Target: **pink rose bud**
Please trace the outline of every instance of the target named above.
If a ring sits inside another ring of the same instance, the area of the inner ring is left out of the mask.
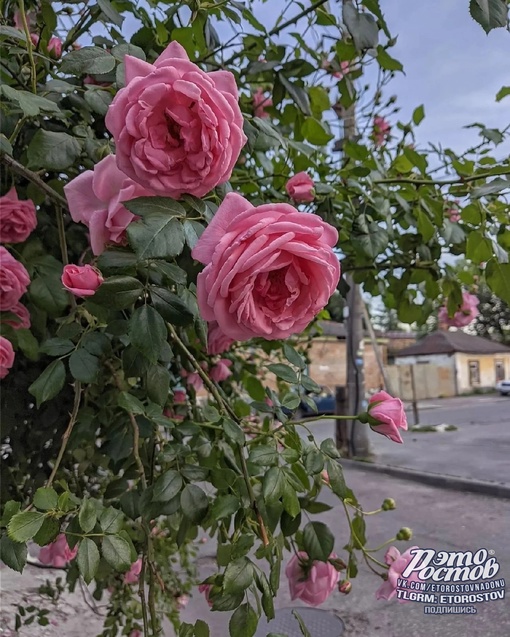
[[[48,43],[48,52],[53,59],[60,59],[62,52],[62,41],[57,37],[51,37]]]
[[[124,56],[126,86],[119,90],[108,110],[105,122],[115,140],[117,165],[129,177],[156,193],[177,199],[186,193],[201,198],[219,184],[228,181],[241,151],[247,140],[243,130],[244,119],[238,104],[238,92],[234,76],[229,71],[221,70],[207,73],[190,61],[184,48],[173,40],[152,65],[129,55]]]
[[[391,127],[385,118],[380,116],[375,116],[374,119],[373,131],[373,135],[376,145],[379,146],[383,145],[390,135]]]
[[[185,404],[187,400],[187,396],[185,391],[183,390],[175,390],[174,393],[173,398],[173,402],[176,404]]]
[[[304,552],[300,552],[291,558],[285,570],[289,583],[290,592],[292,600],[300,599],[305,603],[312,606],[317,606],[323,603],[335,589],[339,578],[339,574],[332,564],[326,562],[314,561],[309,570],[305,569],[305,565],[309,560],[308,555]],[[331,554],[330,558],[336,558],[336,554]]]
[[[5,247],[0,246],[0,311],[11,311],[18,303],[20,298],[25,293],[30,282],[30,278],[25,267],[10,254]]]
[[[460,328],[468,325],[478,316],[479,312],[478,308],[479,302],[478,297],[467,292],[463,292],[462,301],[457,310],[451,318],[448,314],[448,310],[445,304],[439,309],[438,318],[439,323],[448,327],[455,327]]]
[[[210,376],[212,380],[218,383],[223,381],[233,374],[232,373],[229,368],[232,364],[232,361],[225,359],[220,359],[220,361],[212,368],[210,372]]]
[[[323,470],[321,473],[321,477],[324,483],[328,485],[330,484],[330,479],[327,470]]]
[[[11,342],[2,336],[0,336],[0,379],[5,378],[8,374],[14,363],[15,355]]]
[[[108,243],[121,244],[124,238],[126,228],[137,217],[123,206],[123,202],[142,196],[152,196],[152,192],[147,190],[128,177],[118,169],[114,155],[109,155],[94,166],[94,169],[83,172],[65,186],[64,191],[69,204],[69,210],[74,221],[83,223],[89,230],[91,248],[95,255],[101,254],[105,249]]]
[[[176,599],[178,610],[183,610],[188,604],[190,599],[189,595],[185,594],[180,594]]]
[[[179,373],[181,377],[185,379],[186,383],[194,388],[198,393],[203,387],[203,380],[197,372],[189,372],[185,369],[181,369]]]
[[[254,115],[259,118],[269,118],[270,114],[266,111],[266,107],[271,107],[273,104],[271,97],[266,97],[262,88],[259,87],[253,94],[253,101]]]
[[[133,563],[132,563],[130,568],[124,575],[123,580],[125,584],[133,584],[138,582],[141,571],[142,565],[142,559],[140,558]]]
[[[0,240],[5,243],[18,243],[26,241],[26,240],[35,228],[37,224],[36,209],[34,203],[30,200],[19,200],[16,190],[13,186],[7,194],[0,198]]]
[[[315,215],[299,212],[289,204],[267,204],[256,207],[236,193],[230,192],[226,196],[213,218],[193,249],[192,256],[206,266],[198,276],[197,285],[198,304],[202,317],[208,321],[216,321],[224,334],[231,339],[245,341],[257,336],[269,340],[282,339],[302,331],[325,306],[336,288],[340,275],[340,263],[334,251],[338,238],[337,230]]]
[[[352,589],[352,585],[350,581],[348,580],[343,580],[339,583],[338,588],[339,592],[344,594],[348,594],[350,593]]]
[[[38,558],[41,563],[58,568],[62,568],[75,558],[78,551],[78,546],[76,545],[72,550],[68,544],[67,539],[65,534],[61,533],[57,537],[52,543],[46,546],[41,549]]]
[[[34,33],[31,33],[30,35],[30,39],[34,47],[37,47],[39,43],[40,38],[38,37],[40,36]]]
[[[220,354],[228,350],[235,341],[224,334],[216,321],[208,322],[208,336],[207,353],[210,355]]]
[[[103,277],[98,269],[90,265],[79,266],[71,264],[64,266],[61,279],[64,287],[78,297],[86,297],[94,295],[97,290],[103,281]]]
[[[129,637],[143,637],[143,635],[141,631],[137,629],[135,629],[130,632]]]
[[[1,323],[11,326],[14,330],[21,329],[29,329],[31,325],[30,314],[27,308],[21,303],[17,303],[14,307],[12,307],[9,311],[17,317],[14,319],[10,318],[0,318]]]
[[[312,202],[315,198],[314,182],[307,174],[306,172],[299,172],[288,180],[286,186],[286,190],[289,196],[297,203],[308,202]]]
[[[206,600],[209,606],[212,607],[213,603],[210,599],[210,594],[212,589],[212,585],[210,584],[200,584],[198,588],[199,592],[204,594]]]
[[[369,401],[368,412],[368,421],[371,428],[376,432],[384,435],[395,442],[402,443],[403,441],[398,429],[407,430],[408,426],[403,403],[399,398],[394,398],[384,391],[380,391],[372,396]]]
[[[389,567],[388,574],[388,578],[376,592],[376,599],[390,600],[396,596],[396,591],[399,580],[403,572],[411,561],[413,557],[411,551],[419,547],[413,546],[401,555],[397,548],[392,546],[388,548],[385,557],[385,562]],[[414,571],[407,579],[408,582],[419,582],[418,573]],[[409,600],[399,599],[398,602],[405,603]]]

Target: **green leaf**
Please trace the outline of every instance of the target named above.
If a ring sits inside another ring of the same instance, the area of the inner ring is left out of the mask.
[[[510,88],[509,86],[505,86],[500,89],[496,95],[496,101],[498,102],[502,100],[506,96],[510,95]]]
[[[167,289],[155,286],[149,286],[150,293],[152,302],[155,308],[164,319],[170,323],[177,326],[187,326],[193,322],[194,316],[186,304],[182,301],[180,297]]]
[[[420,209],[416,210],[417,219],[417,223],[418,229],[422,237],[424,242],[427,243],[434,236],[435,230],[434,226],[430,220],[426,212]]]
[[[104,533],[117,533],[122,530],[124,522],[124,517],[122,512],[117,509],[113,507],[109,507],[104,509],[99,518],[99,522],[102,529]]]
[[[8,534],[11,540],[18,542],[25,542],[33,538],[42,526],[45,518],[45,514],[33,511],[25,511],[16,514],[12,517],[8,525]]]
[[[506,0],[470,0],[469,10],[472,18],[479,23],[487,34],[493,29],[507,26],[508,6]]]
[[[81,146],[78,140],[67,133],[47,131],[40,128],[33,137],[27,149],[28,167],[32,169],[62,170],[74,164],[81,153]]]
[[[167,502],[174,498],[180,491],[182,486],[182,479],[179,473],[172,470],[168,470],[156,480],[155,485],[154,483],[152,502]]]
[[[223,496],[219,496],[214,502],[211,509],[211,515],[214,520],[219,520],[227,518],[233,515],[239,511],[241,505],[238,497],[232,494],[228,494]]]
[[[244,433],[239,425],[234,421],[227,418],[223,418],[222,425],[224,430],[227,437],[235,443],[240,445],[244,445],[245,441],[245,437]]]
[[[500,263],[494,258],[487,262],[486,271],[486,281],[491,290],[500,298],[504,300],[508,304],[510,304],[510,263]]]
[[[289,383],[298,384],[298,378],[296,372],[289,366],[285,364],[279,363],[267,365],[267,369],[273,373],[279,378]]]
[[[187,484],[181,494],[180,500],[183,514],[194,524],[198,524],[205,518],[209,506],[209,502],[206,494],[201,488],[193,484]]]
[[[113,99],[112,94],[107,90],[95,87],[88,87],[84,95],[84,99],[94,112],[104,116],[108,111],[108,109]]]
[[[26,42],[26,37],[24,32],[16,28],[5,25],[0,25],[0,36],[9,38]]]
[[[359,13],[353,4],[349,2],[343,4],[343,21],[353,39],[355,46],[358,51],[362,51],[369,49],[376,48],[378,43],[378,26],[373,16],[366,13]]]
[[[39,112],[59,113],[60,109],[55,102],[41,96],[28,92],[29,91],[18,90],[3,83],[0,87],[0,95],[12,102],[17,103],[19,107],[23,112],[26,117],[35,117],[41,113]]]
[[[497,178],[481,186],[474,188],[471,194],[472,198],[478,198],[489,195],[498,193],[509,188],[510,188],[510,179]]]
[[[303,534],[303,546],[310,559],[314,560],[327,561],[333,550],[334,544],[334,538],[328,527],[323,522],[310,522],[304,527]]]
[[[146,382],[147,393],[150,400],[161,406],[165,405],[169,395],[170,375],[168,370],[160,365],[151,365],[147,371]]]
[[[292,613],[293,615],[296,619],[299,625],[300,631],[303,637],[312,637],[312,636],[305,624],[302,618],[296,610],[293,610]]]
[[[40,349],[41,352],[47,354],[51,356],[62,356],[67,354],[75,348],[74,343],[70,340],[56,337],[48,339],[44,342]]]
[[[77,562],[79,571],[87,585],[91,582],[95,575],[99,566],[100,556],[98,548],[94,541],[90,538],[83,538],[80,543],[77,555]]]
[[[73,75],[78,74],[83,74],[100,75],[108,73],[114,69],[115,65],[115,58],[104,49],[97,47],[84,47],[66,54],[62,60],[60,70],[64,73]]]
[[[130,546],[126,539],[118,535],[107,535],[103,540],[101,549],[104,558],[115,570],[123,572],[129,569],[131,565],[131,551]]]
[[[264,476],[262,487],[263,496],[266,504],[274,504],[282,497],[285,490],[286,483],[285,476],[281,469],[278,467],[271,467]]]
[[[279,454],[274,447],[271,447],[267,445],[261,445],[256,447],[252,447],[250,453],[249,457],[249,461],[254,464],[260,466],[274,466],[278,464],[279,458]]]
[[[37,407],[39,408],[41,404],[55,397],[63,388],[66,374],[63,362],[59,360],[54,360],[28,388],[29,393],[36,398]]]
[[[184,220],[183,227],[186,243],[190,249],[193,249],[202,233],[204,232],[205,228],[203,225],[196,221]]]
[[[311,116],[311,108],[308,94],[304,88],[298,85],[293,83],[280,72],[277,76],[291,98],[305,115]]]
[[[197,637],[209,637],[210,635],[209,627],[208,626],[205,622],[201,620],[197,620],[195,623],[194,630],[194,636]]]
[[[12,155],[13,153],[13,149],[11,143],[3,133],[0,133],[0,152],[8,155]]]
[[[80,348],[71,354],[69,361],[70,372],[75,379],[87,383],[95,383],[99,369],[99,359],[91,354],[85,348]]]
[[[414,109],[412,116],[412,120],[415,125],[419,125],[424,118],[425,116],[424,106],[422,105],[421,105]]]
[[[238,607],[230,618],[229,625],[229,633],[230,637],[253,637],[256,631],[258,622],[258,618],[257,614],[250,604],[246,603]]]
[[[163,261],[151,261],[151,267],[155,268],[161,272],[166,278],[175,283],[183,285],[186,285],[187,279],[187,275],[186,271],[174,264]]]
[[[56,491],[51,487],[47,488],[42,487],[37,489],[34,495],[33,503],[36,508],[43,510],[47,510],[56,509],[58,504],[58,495]]]
[[[27,560],[27,548],[26,544],[13,541],[7,536],[5,535],[0,538],[0,560],[7,566],[13,570],[22,573]]]
[[[69,297],[62,284],[59,273],[58,275],[54,274],[43,274],[33,279],[29,289],[29,295],[34,304],[47,312],[52,316],[59,316],[69,303]]]
[[[119,27],[121,27],[124,20],[123,16],[119,14],[117,10],[113,7],[109,0],[97,0],[97,3],[105,17],[109,19],[107,20]]]
[[[377,59],[380,67],[385,70],[392,71],[403,71],[403,65],[397,60],[389,55],[386,49],[385,50],[380,44],[377,48]]]
[[[135,278],[130,276],[114,276],[105,280],[92,298],[93,302],[103,306],[103,305],[114,310],[120,310],[128,308],[136,302],[140,296],[144,287],[142,283]]]
[[[328,473],[329,480],[329,484],[332,490],[336,495],[342,499],[346,498],[348,494],[348,490],[344,478],[342,468],[339,463],[335,460],[329,459],[326,465],[326,469]]]
[[[131,318],[129,332],[132,345],[153,363],[157,362],[164,342],[166,342],[167,334],[167,330],[165,322],[161,315],[152,307],[148,305],[143,305],[134,312]]]
[[[79,515],[78,517],[80,526],[84,533],[90,533],[94,528],[96,524],[97,520],[97,515],[96,508],[93,502],[88,498],[83,501],[83,502],[80,508]]]
[[[252,584],[254,575],[253,572],[253,566],[250,560],[244,556],[231,562],[226,569],[223,578],[223,589],[226,594],[236,594],[244,591]]]
[[[333,137],[333,135],[325,129],[323,123],[312,117],[307,117],[301,127],[301,132],[307,141],[317,146],[325,146]]]
[[[41,527],[37,533],[33,536],[33,541],[40,546],[44,546],[54,541],[59,533],[60,529],[60,523],[54,518],[46,517]]]
[[[141,220],[129,224],[127,231],[130,243],[140,260],[151,258],[168,258],[177,256],[181,253],[184,246],[185,240],[182,224],[176,219],[172,217],[167,213],[155,212],[143,216]]]
[[[480,232],[472,231],[468,236],[466,244],[466,257],[475,263],[479,263],[490,260],[493,255],[493,250],[491,241]]]
[[[145,413],[145,408],[142,402],[137,398],[131,394],[127,392],[121,392],[118,397],[118,405],[122,408],[131,413],[140,415]]]
[[[162,197],[158,196],[150,197],[145,196],[136,198],[122,203],[128,210],[140,217],[155,215],[160,215],[168,220],[172,217],[179,216],[185,219],[186,211],[182,205],[173,199],[168,197]]]
[[[146,57],[145,53],[142,48],[132,44],[128,43],[122,43],[115,46],[111,49],[111,53],[115,59],[122,63],[125,55],[129,55],[145,61]]]

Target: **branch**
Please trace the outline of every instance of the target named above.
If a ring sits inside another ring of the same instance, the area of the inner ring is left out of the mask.
[[[287,27],[293,24],[310,13],[314,11],[327,2],[327,0],[318,0],[309,7],[305,9],[295,16],[277,27],[273,28],[269,33],[268,36],[277,35],[281,31]]]
[[[37,92],[37,71],[36,66],[33,55],[33,46],[30,32],[25,11],[24,0],[19,0],[19,5],[22,23],[25,36],[26,40],[26,44],[31,70],[31,77],[32,91],[35,95]]]
[[[417,179],[411,177],[403,178],[392,178],[376,180],[372,183],[380,184],[381,183],[388,184],[409,183],[417,185],[436,185],[440,187],[447,185],[463,184],[482,179],[486,179],[490,177],[496,177],[510,174],[510,167],[508,170],[504,170],[495,174],[496,173],[489,172],[481,173],[469,176],[446,180],[439,180]]]
[[[44,192],[52,199],[67,210],[68,210],[68,205],[67,200],[52,188],[45,183],[38,175],[24,166],[9,155],[2,153],[0,156],[0,162],[4,164],[9,168],[27,179]]]

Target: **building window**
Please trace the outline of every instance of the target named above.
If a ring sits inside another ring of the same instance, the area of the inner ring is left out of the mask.
[[[495,367],[496,383],[505,379],[505,364],[503,360],[495,360]]]
[[[472,386],[480,384],[480,372],[479,361],[471,360],[468,361],[469,377],[469,384]]]

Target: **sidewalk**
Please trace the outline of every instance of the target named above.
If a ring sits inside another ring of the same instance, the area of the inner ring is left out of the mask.
[[[442,490],[360,470],[345,469],[346,480],[366,510],[377,509],[385,497],[393,497],[398,505],[396,510],[367,518],[367,535],[369,546],[377,546],[405,526],[413,527],[415,535],[410,543],[395,542],[401,551],[412,545],[437,549],[465,551],[483,547],[494,550],[501,567],[500,576],[510,580],[510,546],[507,541],[507,528],[510,517],[510,503],[476,495]],[[336,610],[346,623],[345,637],[426,637],[438,633],[446,637],[464,637],[469,634],[496,637],[510,633],[510,605],[502,601],[477,604],[478,615],[440,616],[424,615],[422,604],[377,601],[374,594],[381,582],[360,560],[358,577],[352,580],[353,588],[350,595],[345,596],[335,591],[321,608]],[[101,620],[88,609],[79,593],[67,598],[56,619],[59,625],[43,628],[33,625],[20,632],[19,637],[94,637],[100,632]],[[3,595],[2,614],[11,614],[9,605],[23,596],[33,598],[34,591],[49,574],[30,567],[22,577],[5,568],[1,571]],[[228,637],[228,621],[231,613],[211,612],[201,594],[196,591],[182,615],[182,621],[204,620],[211,626],[211,637]],[[335,550],[342,558],[347,537],[347,527],[342,509],[329,491],[324,490],[321,500],[335,505],[332,510],[318,516],[311,516],[328,524],[336,538]],[[215,543],[211,540],[199,547],[198,563],[201,579],[214,572]],[[277,609],[301,604],[290,601],[287,582],[282,568],[281,587],[275,603]],[[165,626],[164,637],[175,637],[171,627]],[[377,557],[383,558],[384,550]]]

